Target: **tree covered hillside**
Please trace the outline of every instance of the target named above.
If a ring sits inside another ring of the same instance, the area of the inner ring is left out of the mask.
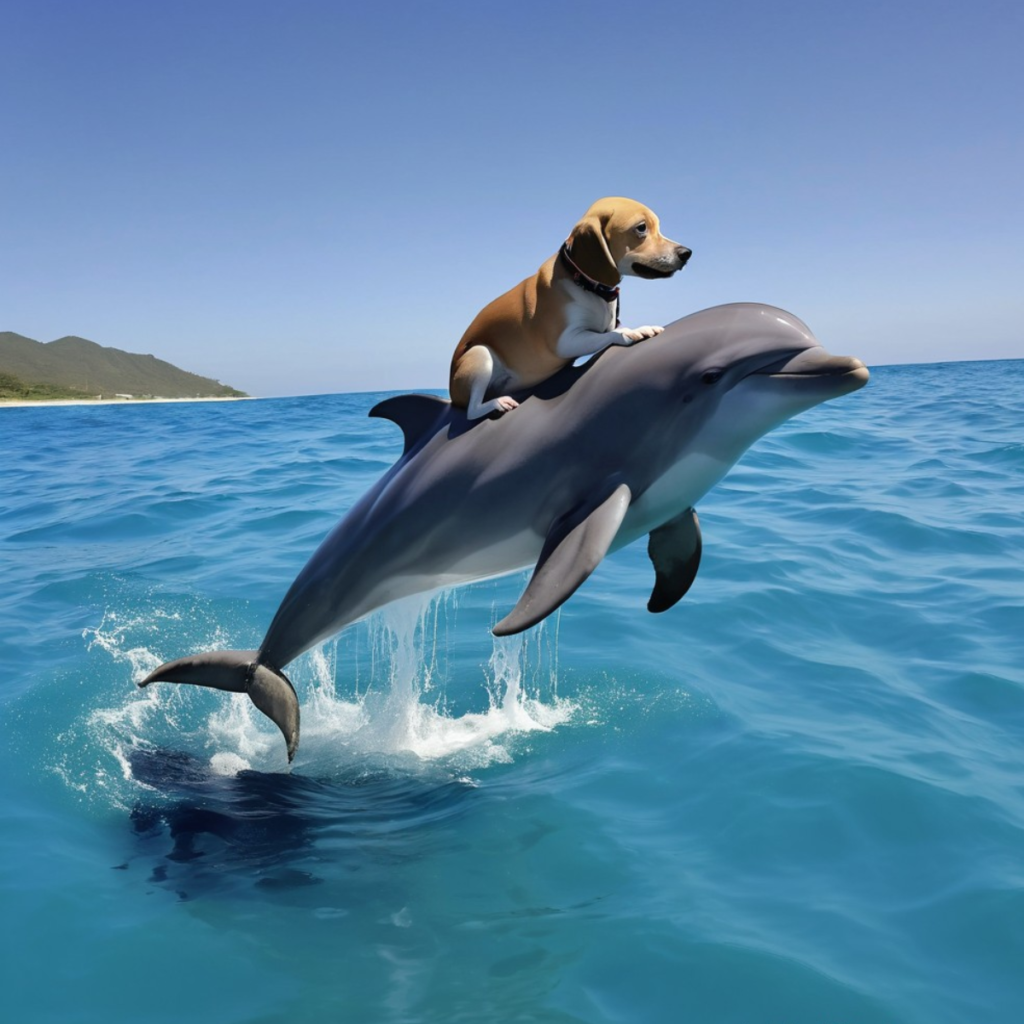
[[[8,389],[49,387],[75,394],[4,395],[3,397],[97,397],[112,398],[119,394],[139,397],[187,398],[192,397],[244,397],[244,393],[214,380],[185,371],[153,356],[129,353],[115,348],[104,347],[86,339],[70,336],[45,344],[11,332],[0,332],[0,373],[14,379],[0,385]]]

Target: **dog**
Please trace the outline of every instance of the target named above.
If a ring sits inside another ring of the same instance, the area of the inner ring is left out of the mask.
[[[605,197],[594,203],[572,230],[563,247],[528,278],[484,307],[466,330],[453,355],[450,374],[450,394],[454,406],[465,408],[469,420],[512,411],[519,404],[505,392],[534,386],[581,357],[599,352],[611,345],[628,346],[661,333],[661,326],[620,327],[617,319],[619,284],[625,275],[653,279],[671,277],[687,263],[692,250],[661,236],[659,219],[647,206],[623,197]]]

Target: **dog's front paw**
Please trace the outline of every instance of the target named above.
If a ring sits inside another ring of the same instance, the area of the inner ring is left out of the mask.
[[[506,412],[518,408],[519,404],[516,400],[508,396],[503,396],[495,399],[497,411]]]
[[[647,325],[632,329],[624,328],[618,329],[629,345],[655,336],[663,332],[664,327],[660,326],[655,326]]]

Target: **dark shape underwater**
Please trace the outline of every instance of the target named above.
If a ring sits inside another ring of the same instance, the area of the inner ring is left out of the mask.
[[[204,761],[187,754],[163,749],[136,749],[129,757],[133,778],[156,792],[153,799],[135,804],[130,816],[136,846],[129,857],[115,868],[138,873],[141,865],[147,881],[173,889],[182,900],[201,896],[256,896],[295,899],[305,890],[322,884],[343,885],[354,899],[363,883],[357,878],[406,858],[419,857],[432,839],[449,842],[448,825],[461,816],[476,790],[468,784],[446,778],[434,780],[392,772],[353,767],[347,775],[325,781],[298,775],[245,770],[232,776],[216,775]]]

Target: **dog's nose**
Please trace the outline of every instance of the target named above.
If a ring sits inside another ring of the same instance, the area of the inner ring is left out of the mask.
[[[687,262],[692,254],[691,250],[683,246],[676,246],[676,254],[680,261],[680,267],[684,266]]]

